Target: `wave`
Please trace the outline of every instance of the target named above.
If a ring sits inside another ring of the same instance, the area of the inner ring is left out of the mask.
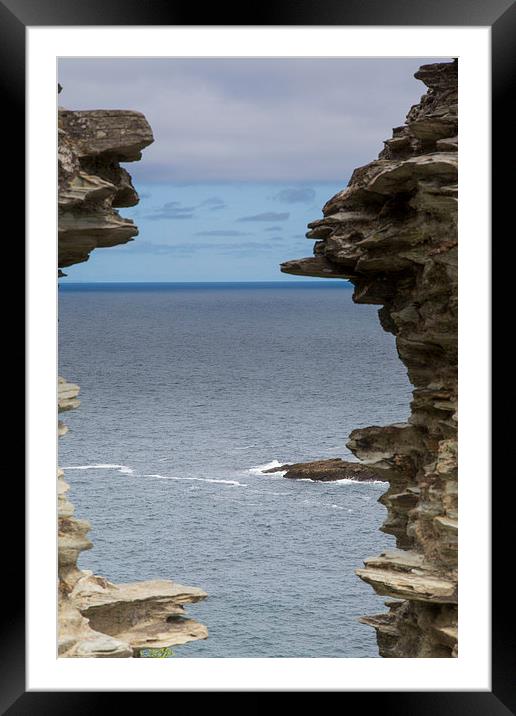
[[[275,459],[270,462],[260,465],[254,467],[249,469],[248,472],[254,475],[261,475],[266,474],[265,471],[272,468],[279,467],[286,464],[292,464],[290,463],[280,462]],[[278,471],[267,476],[273,477],[277,476],[282,477],[286,474],[287,471]]]
[[[375,485],[380,484],[380,485],[389,484],[385,481],[375,480],[363,481],[350,478],[345,478],[337,480],[320,480],[308,478],[296,478],[291,481],[294,482],[309,482],[316,483],[324,485],[330,485],[335,484],[340,485],[373,484]]]
[[[134,470],[130,467],[125,465],[113,464],[93,464],[89,465],[69,466],[62,467],[63,470],[78,470],[101,469],[116,469],[119,473],[124,474],[133,474]]]
[[[232,480],[226,480],[210,478],[191,477],[187,477],[167,476],[159,474],[146,474],[142,477],[151,477],[159,479],[173,480],[182,481],[199,481],[211,483],[224,484],[235,486],[247,487],[247,484],[238,481]]]
[[[363,481],[346,478],[338,480],[330,481],[334,484],[362,484],[366,485],[370,484],[377,485],[381,485],[388,484],[388,481],[375,480]]]
[[[260,494],[270,495],[277,496],[287,496],[292,495],[290,494],[292,493],[283,491],[284,492],[278,492],[267,490],[262,490],[250,489],[249,492]]]

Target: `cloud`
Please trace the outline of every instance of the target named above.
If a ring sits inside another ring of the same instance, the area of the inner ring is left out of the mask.
[[[216,251],[222,255],[241,256],[249,256],[256,255],[263,252],[269,252],[274,248],[266,243],[250,242],[249,243],[235,244],[220,244],[216,246]]]
[[[196,236],[208,236],[231,237],[236,237],[247,236],[251,235],[247,232],[236,231],[230,230],[212,230],[208,231],[204,231],[196,232]]]
[[[270,251],[274,247],[266,242],[212,243],[213,242],[205,243],[193,241],[175,244],[160,244],[148,241],[137,240],[127,244],[125,250],[133,253],[163,256],[170,255],[190,255],[201,252],[205,252],[216,253],[224,255],[247,255]]]
[[[287,212],[279,213],[277,212],[265,212],[258,214],[244,217],[240,217],[237,221],[241,222],[245,222],[262,221],[267,222],[284,221],[288,219],[291,213]]]
[[[372,160],[383,149],[382,140],[391,136],[391,128],[401,125],[410,106],[418,102],[426,87],[412,76],[420,65],[438,61],[430,58],[107,58],[59,58],[59,79],[63,88],[58,102],[69,109],[113,108],[137,110],[144,113],[154,131],[155,142],[144,150],[142,160],[129,166],[135,184],[163,183],[265,181],[280,182],[286,186],[327,181],[345,184],[353,169]]]
[[[190,219],[194,218],[194,213],[186,213],[180,212],[168,211],[166,212],[161,212],[154,214],[148,214],[143,217],[146,219],[152,221],[168,220],[185,219]]]
[[[220,197],[214,196],[215,197],[210,197],[201,202],[198,206],[201,207],[207,207],[211,210],[216,210],[226,208],[226,204]]]
[[[139,240],[129,242],[122,247],[128,253],[160,255],[167,255],[175,253],[192,253],[192,249],[195,243],[187,244],[186,243],[173,245],[169,244],[160,244],[149,241]],[[110,251],[118,251],[121,247],[113,247]]]
[[[283,227],[279,226],[270,226],[272,227],[267,227],[263,230],[268,231],[282,231],[283,229]]]
[[[154,221],[176,219],[190,219],[195,218],[195,210],[206,208],[212,210],[226,208],[225,202],[218,197],[210,197],[195,205],[183,207],[180,201],[170,201],[165,203],[162,207],[154,208],[154,213],[145,215],[145,218]]]
[[[160,207],[155,207],[152,213],[144,215],[144,218],[153,221],[180,219],[190,219],[194,218],[194,212],[197,207],[195,206],[181,206],[181,202],[177,201],[168,201]]]
[[[309,187],[299,187],[297,188],[287,188],[280,191],[272,197],[272,199],[286,203],[309,203],[315,199],[316,193],[314,189]]]

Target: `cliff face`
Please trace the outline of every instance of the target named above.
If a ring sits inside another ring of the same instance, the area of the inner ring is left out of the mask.
[[[378,159],[354,171],[348,187],[329,200],[323,209],[323,218],[310,224],[307,237],[316,240],[313,257],[283,263],[282,272],[298,275],[348,278],[355,286],[353,300],[357,303],[379,304],[380,325],[395,336],[398,353],[414,388],[408,423],[354,430],[347,445],[362,462],[381,472],[391,485],[381,500],[389,512],[381,530],[395,536],[398,549],[365,560],[365,567],[356,573],[381,595],[389,596],[389,612],[360,620],[376,628],[380,655],[387,657],[449,657],[457,654],[457,62],[423,65],[415,75],[429,88],[419,103],[410,109],[404,126],[394,129]]]
[[[207,637],[207,629],[193,620],[185,618],[183,605],[206,598],[202,590],[163,580],[114,585],[104,578],[77,567],[78,554],[93,546],[87,537],[89,522],[74,517],[74,509],[67,497],[68,488],[59,469],[58,474],[58,565],[59,623],[58,652],[61,657],[137,657],[142,649],[168,647]],[[58,134],[59,269],[87,260],[92,249],[123,244],[139,233],[132,221],[121,217],[115,208],[131,206],[138,202],[138,196],[132,185],[130,175],[118,163],[140,160],[142,149],[153,141],[152,131],[143,115],[129,111],[77,111],[59,110]],[[58,378],[58,410],[62,412],[78,407],[79,386]],[[58,433],[61,437],[67,433],[66,424],[59,420]]]

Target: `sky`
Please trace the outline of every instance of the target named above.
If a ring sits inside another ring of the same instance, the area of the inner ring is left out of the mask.
[[[87,262],[67,268],[64,282],[129,281],[284,281],[290,278],[278,270],[281,261],[312,255],[313,241],[306,240],[307,223],[321,218],[324,203],[347,185],[353,169],[374,160],[394,127],[402,125],[409,108],[418,101],[427,88],[412,76],[420,65],[450,58],[321,58],[191,58],[63,58],[59,59],[60,105],[69,109],[133,109],[144,113],[153,129],[155,142],[144,150],[141,161],[125,164],[141,199],[137,206],[120,210],[121,215],[135,220],[140,234],[129,244],[94,251]]]

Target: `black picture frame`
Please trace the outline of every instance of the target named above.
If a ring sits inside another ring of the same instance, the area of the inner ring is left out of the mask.
[[[0,43],[2,96],[8,121],[7,142],[16,147],[16,160],[9,165],[10,214],[17,208],[18,223],[25,213],[21,188],[24,184],[25,108],[25,31],[28,26],[133,25],[214,26],[241,25],[291,25],[320,26],[329,25],[396,26],[481,26],[492,28],[492,149],[496,167],[510,166],[508,139],[513,135],[513,115],[508,110],[511,97],[516,31],[516,7],[513,0],[332,0],[280,2],[253,6],[248,15],[240,8],[233,7],[229,13],[216,3],[200,10],[194,5],[179,6],[168,0],[0,0]],[[507,565],[504,561],[510,541],[507,528],[514,520],[512,503],[508,496],[513,481],[508,475],[502,487],[493,486],[493,505],[497,518],[493,519],[492,666],[492,692],[344,692],[348,708],[352,700],[360,700],[360,707],[379,708],[384,713],[394,713],[398,716],[464,714],[472,716],[500,716],[516,712],[515,633],[512,622],[512,591],[507,586]],[[2,573],[10,585],[15,585],[3,628],[0,713],[15,716],[34,714],[90,714],[102,708],[100,701],[106,699],[114,707],[120,707],[118,692],[116,706],[110,692],[25,692],[25,625],[24,606],[20,601],[24,580],[24,553],[22,536],[17,533],[15,543],[3,552],[9,568]],[[499,171],[493,172],[493,233],[502,226],[513,202],[509,196],[512,186]],[[11,504],[21,504],[24,499],[23,481],[10,478]],[[131,706],[145,708],[141,693],[130,692]],[[196,22],[202,13],[203,23]]]

